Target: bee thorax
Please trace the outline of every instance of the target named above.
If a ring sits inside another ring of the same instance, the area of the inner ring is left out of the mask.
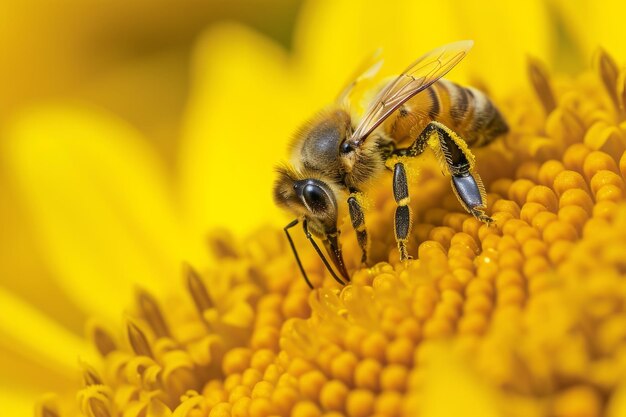
[[[305,169],[319,172],[325,176],[329,176],[337,180],[342,176],[343,166],[339,156],[339,150],[341,143],[345,140],[350,128],[350,116],[344,111],[340,109],[335,109],[331,111],[323,111],[301,129],[296,138],[293,157],[295,165]]]

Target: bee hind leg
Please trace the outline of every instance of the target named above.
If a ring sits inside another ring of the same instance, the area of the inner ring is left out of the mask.
[[[451,181],[453,190],[458,199],[466,210],[480,221],[489,224],[493,222],[493,219],[484,213],[486,199],[484,189],[479,176],[468,172],[468,173],[460,175],[453,175]]]
[[[414,157],[420,155],[428,146],[434,151],[443,169],[450,173],[452,189],[465,210],[481,221],[489,224],[494,221],[485,213],[486,203],[486,193],[480,177],[474,170],[475,160],[464,140],[458,135],[446,126],[439,122],[433,121],[426,126],[412,145],[407,148],[395,150],[394,155]]]
[[[446,126],[438,122],[431,122],[435,135],[431,135],[429,144],[437,156],[440,163],[451,175],[451,184],[454,192],[464,209],[479,220],[488,224],[494,221],[485,213],[486,205],[486,193],[480,177],[474,170],[475,160],[465,141],[458,135]]]

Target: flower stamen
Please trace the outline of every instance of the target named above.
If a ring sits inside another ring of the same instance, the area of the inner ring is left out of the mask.
[[[61,417],[62,415],[59,409],[57,396],[53,394],[47,394],[38,401],[35,408],[35,417]]]
[[[103,385],[102,379],[99,376],[94,368],[87,363],[83,362],[81,365],[83,369],[83,382],[86,386],[99,385]]]
[[[92,321],[88,326],[88,333],[93,344],[96,348],[102,357],[106,357],[110,353],[118,349],[115,341],[113,337],[108,330],[98,323]]]
[[[199,275],[191,266],[187,265],[186,270],[186,280],[187,288],[192,297],[197,310],[202,318],[204,313],[204,312],[214,307],[214,304],[206,288]]]
[[[138,289],[136,299],[142,316],[150,326],[156,337],[170,337],[169,329],[160,309],[157,302],[152,295],[143,290]]]
[[[618,67],[614,59],[601,47],[596,54],[595,65],[597,71],[607,92],[615,107],[618,112],[621,107],[618,95],[618,80],[620,76]]]
[[[544,65],[537,59],[530,57],[528,59],[528,72],[531,83],[543,107],[546,114],[550,114],[557,106],[556,101],[550,82],[548,73]]]
[[[127,334],[130,345],[132,349],[137,355],[142,356],[153,357],[153,353],[150,344],[146,335],[139,325],[132,320],[127,318]]]

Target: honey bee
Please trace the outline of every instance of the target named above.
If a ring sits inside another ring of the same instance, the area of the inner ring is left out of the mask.
[[[452,188],[462,207],[482,222],[489,223],[493,221],[486,213],[486,192],[479,176],[475,171],[475,160],[468,147],[482,147],[508,131],[508,126],[500,112],[483,92],[470,87],[463,87],[441,78],[464,58],[473,45],[473,41],[461,41],[437,48],[416,60],[399,76],[382,87],[360,120],[353,120],[346,98],[354,86],[362,79],[370,77],[380,68],[380,62],[376,62],[346,88],[335,105],[321,112],[299,130],[292,145],[292,164],[277,168],[278,177],[274,186],[274,201],[297,217],[283,228],[306,283],[312,288],[288,230],[301,222],[306,236],[335,280],[344,286],[349,280],[340,245],[338,221],[340,204],[345,200],[362,255],[361,262],[367,263],[369,241],[361,195],[387,169],[393,172],[393,193],[396,204],[394,232],[401,260],[409,259],[407,244],[412,224],[406,160],[420,155],[428,148],[434,151],[444,172],[450,175]],[[338,274],[333,269],[316,242],[315,237],[323,242],[327,254]]]

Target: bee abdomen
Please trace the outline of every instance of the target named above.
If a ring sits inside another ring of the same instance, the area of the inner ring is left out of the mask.
[[[463,87],[446,80],[440,80],[429,88],[436,91],[440,109],[442,103],[447,104],[447,111],[439,111],[436,120],[448,125],[463,137],[469,146],[474,147],[484,146],[502,134],[508,132],[508,127],[502,115],[493,103],[482,91],[469,87]]]

